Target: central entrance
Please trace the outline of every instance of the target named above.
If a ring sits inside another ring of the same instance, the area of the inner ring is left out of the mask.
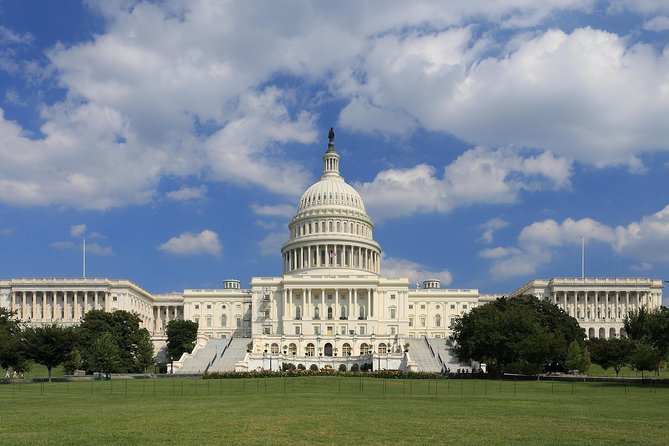
[[[333,353],[333,347],[331,343],[326,343],[324,346],[324,356],[331,357]]]

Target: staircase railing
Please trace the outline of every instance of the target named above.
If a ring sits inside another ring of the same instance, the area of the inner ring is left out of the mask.
[[[427,346],[433,358],[435,357],[435,354],[432,348],[432,347],[427,339],[426,335],[425,337],[424,335],[424,339]]]

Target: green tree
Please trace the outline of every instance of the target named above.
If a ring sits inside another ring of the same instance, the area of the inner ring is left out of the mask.
[[[613,368],[618,377],[622,368],[626,365],[630,363],[630,356],[634,346],[633,342],[628,337],[621,337],[623,338],[595,339],[589,341],[589,348],[591,356],[593,362],[599,365],[605,370]]]
[[[5,369],[12,369],[18,372],[24,372],[30,369],[30,365],[26,352],[21,321],[16,318],[16,314],[4,308],[0,307],[0,366]]]
[[[167,343],[167,352],[168,358],[173,358],[177,360],[181,357],[184,352],[191,352],[195,345],[197,338],[198,324],[195,322],[187,320],[172,320],[166,325]]]
[[[89,357],[89,364],[92,370],[97,372],[110,373],[118,370],[118,365],[120,361],[120,352],[113,335],[109,332],[104,332],[94,340]]]
[[[641,372],[643,378],[643,371],[647,371],[658,370],[660,364],[663,358],[662,352],[656,347],[648,343],[637,341],[635,341],[630,357],[630,365],[636,370]]]
[[[118,372],[122,373],[143,371],[147,366],[148,360],[146,342],[150,338],[148,332],[144,329],[140,328],[142,321],[136,313],[125,311],[115,311],[110,313],[99,310],[94,310],[87,312],[78,328],[80,343],[79,347],[84,354],[84,366],[87,371],[94,371],[93,364],[91,360],[91,352],[96,341],[103,333],[109,333],[116,344],[118,351],[118,360],[111,372]]]
[[[451,338],[455,345],[455,349],[461,361],[474,360],[486,363],[491,371],[498,374],[505,372],[522,373],[537,373],[543,370],[549,362],[565,362],[569,344],[574,341],[583,344],[585,333],[576,320],[550,302],[540,300],[532,296],[504,297],[475,308],[455,320]]]
[[[135,363],[135,370],[141,371],[146,373],[147,369],[155,364],[154,347],[153,343],[147,330],[142,329],[138,335],[138,338],[136,346]]]
[[[587,370],[591,363],[591,358],[587,346],[577,341],[572,341],[569,345],[565,362],[566,368],[570,370],[579,370],[581,373]]]
[[[52,369],[63,363],[74,347],[76,341],[73,329],[54,324],[40,327],[29,328],[25,330],[25,339],[27,356],[35,362],[47,366],[49,382],[51,382]]]
[[[66,360],[63,363],[63,368],[66,374],[74,374],[74,372],[82,367],[83,363],[83,357],[79,348],[75,347],[68,353]]]

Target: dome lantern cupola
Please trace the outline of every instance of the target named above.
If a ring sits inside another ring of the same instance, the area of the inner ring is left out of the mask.
[[[305,191],[298,205],[298,210],[289,224],[290,238],[282,247],[283,274],[301,274],[311,272],[323,275],[323,269],[345,269],[367,274],[380,274],[380,245],[373,240],[373,224],[366,212],[362,198],[354,188],[345,182],[339,171],[340,156],[336,152],[334,144],[334,131],[331,127],[328,136],[329,141],[327,150],[323,156],[324,168],[320,179]]]
[[[334,143],[334,131],[332,127],[331,127],[328,135],[329,141],[327,150],[323,157],[324,165],[324,171],[321,179],[334,176],[339,178],[339,162],[340,156],[336,153]]]

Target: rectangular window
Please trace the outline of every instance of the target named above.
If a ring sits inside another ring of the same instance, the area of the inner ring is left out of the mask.
[[[395,300],[396,296],[395,294],[391,294],[390,298],[391,300]]]
[[[211,309],[211,305],[209,303],[206,307],[207,309]]]
[[[467,304],[463,304],[462,307],[463,309],[467,309]]]
[[[414,318],[409,318],[409,327],[413,327],[414,320],[412,319]]]
[[[206,317],[206,327],[211,327],[212,325],[212,318],[210,317]]]
[[[271,334],[271,327],[263,327],[263,334],[267,335]]]
[[[411,303],[409,306],[409,309],[413,309],[414,307],[413,303],[412,305]]]
[[[340,331],[341,334],[344,335],[345,335],[347,331],[347,327],[345,326],[341,326]]]
[[[391,310],[390,308],[390,317],[391,319],[395,319],[396,317],[396,309],[392,308]]]
[[[425,309],[425,305],[423,303],[420,308],[424,310]]]
[[[365,335],[365,326],[359,326],[358,329],[359,334],[361,335]]]
[[[426,325],[426,319],[425,317],[421,317],[420,320],[420,325],[421,327],[425,327]]]
[[[451,310],[455,310],[456,307],[455,304],[451,304],[450,307]]]
[[[395,326],[390,326],[390,333],[391,335],[395,335],[397,332],[397,327]]]
[[[316,335],[320,335],[321,333],[320,326],[314,326],[314,334]]]
[[[295,326],[295,335],[300,335],[301,333],[301,327],[299,326]]]
[[[242,319],[241,317],[237,317],[236,320],[236,326],[237,328],[241,328],[242,326]]]
[[[199,309],[199,304],[195,304],[195,306],[194,306],[196,310]]]

